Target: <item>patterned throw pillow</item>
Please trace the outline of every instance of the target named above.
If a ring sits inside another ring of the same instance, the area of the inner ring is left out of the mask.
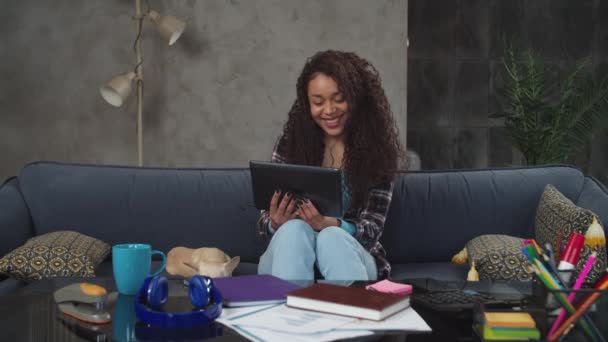
[[[524,239],[503,235],[482,235],[471,240],[467,243],[466,247],[469,263],[475,262],[475,267],[479,275],[480,279],[503,280],[510,280],[527,281],[531,280],[531,276],[526,269],[530,264],[521,251]]]
[[[0,259],[0,274],[26,281],[35,280],[50,277],[68,277],[72,276],[83,277],[95,277],[95,267],[107,257],[110,251],[111,247],[103,241],[72,231],[57,231],[31,238],[23,245],[10,252]]]
[[[546,243],[550,243],[556,254],[556,259],[559,260],[559,248],[557,248],[557,243],[560,238],[565,243],[573,230],[584,235],[592,222],[594,217],[599,221],[599,217],[589,210],[577,206],[562,194],[553,186],[549,184],[545,188],[540,200],[536,214],[535,225],[535,238],[542,248]],[[589,255],[595,250],[598,254],[592,269],[588,276],[584,286],[589,287],[599,280],[603,272],[606,268],[606,245],[595,248],[584,246],[572,277],[569,279],[575,279],[582,269]]]

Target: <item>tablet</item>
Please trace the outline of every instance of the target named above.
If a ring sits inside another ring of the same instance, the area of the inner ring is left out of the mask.
[[[270,202],[275,190],[279,189],[283,192],[290,191],[297,196],[309,199],[323,216],[342,217],[342,198],[341,173],[340,169],[311,166],[265,162],[261,161],[250,161],[250,170],[255,207],[261,210],[269,210]]]

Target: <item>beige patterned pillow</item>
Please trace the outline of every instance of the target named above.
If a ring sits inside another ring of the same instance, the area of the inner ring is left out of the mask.
[[[535,237],[540,246],[544,247],[546,243],[550,243],[553,249],[556,253],[556,257],[559,261],[559,248],[557,248],[557,241],[561,235],[563,243],[569,238],[571,232],[575,231],[584,235],[592,222],[594,217],[600,222],[598,217],[591,211],[577,206],[562,194],[553,186],[549,184],[545,188],[540,200],[536,214],[535,225]],[[573,275],[570,279],[576,279],[576,275],[581,271],[589,255],[595,250],[598,254],[592,269],[590,272],[584,285],[591,286],[597,282],[606,268],[606,245],[594,249],[588,246],[584,247]]]
[[[10,252],[0,259],[0,274],[26,281],[35,280],[50,277],[68,277],[72,276],[83,277],[95,277],[95,267],[107,257],[111,249],[109,245],[102,241],[73,231],[57,231],[31,238],[23,245]]]
[[[479,274],[480,279],[503,280],[510,280],[527,281],[531,280],[531,275],[526,271],[529,265],[528,261],[521,251],[524,239],[503,235],[483,235],[469,241],[466,246],[469,263],[475,262],[476,269]]]

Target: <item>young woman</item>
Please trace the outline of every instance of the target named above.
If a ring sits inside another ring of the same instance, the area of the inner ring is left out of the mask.
[[[399,142],[397,129],[377,71],[369,62],[353,53],[330,50],[318,53],[308,59],[297,81],[297,96],[272,154],[271,162],[311,165],[342,169],[344,215],[338,218],[323,216],[310,201],[292,200],[291,194],[276,192],[272,198],[269,211],[263,211],[258,224],[258,233],[263,236],[272,236],[269,246],[261,257],[258,269],[259,274],[270,274],[286,279],[313,280],[315,261],[323,278],[334,280],[374,280],[388,277],[390,269],[384,250],[379,242],[392,196],[393,182],[403,150]]]

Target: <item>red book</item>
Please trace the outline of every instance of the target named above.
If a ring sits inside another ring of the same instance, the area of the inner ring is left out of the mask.
[[[329,284],[315,284],[305,288],[293,291],[287,294],[287,306],[303,309],[322,312],[367,319],[379,321],[410,306],[410,297],[401,295],[367,290],[364,288],[340,286]]]

